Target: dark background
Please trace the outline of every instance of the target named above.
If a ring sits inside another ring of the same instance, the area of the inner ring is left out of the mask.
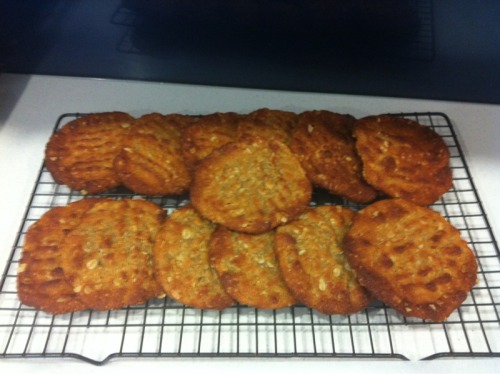
[[[0,69],[4,72],[139,80],[273,89],[451,100],[500,104],[500,0],[245,0],[7,0],[0,0]]]

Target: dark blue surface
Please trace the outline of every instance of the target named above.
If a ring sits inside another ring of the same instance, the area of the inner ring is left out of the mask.
[[[500,103],[500,1],[433,0],[288,0],[113,0],[62,1],[58,0],[0,0],[0,67],[8,72],[142,80],[274,89],[421,98],[492,103]]]

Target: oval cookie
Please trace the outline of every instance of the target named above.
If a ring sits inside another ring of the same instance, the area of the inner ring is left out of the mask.
[[[210,266],[208,253],[210,238],[215,229],[215,224],[203,218],[191,206],[185,206],[174,211],[164,223],[157,237],[154,249],[155,276],[167,295],[177,301],[191,307],[203,309],[223,309],[234,304],[234,300],[225,292],[215,272]]]
[[[354,272],[350,266],[343,248],[342,242],[355,214],[352,210],[338,206],[320,206],[310,208],[294,221],[277,229],[275,246],[281,271],[287,284],[298,300],[310,307],[326,314],[342,314],[346,315],[358,312],[368,306],[373,299],[365,288],[360,285]]]
[[[275,230],[257,235],[235,232],[219,226],[211,237],[209,254],[212,267],[216,270],[223,287],[229,295],[242,304],[257,308],[272,309],[282,308],[292,305],[296,302],[283,279],[279,269],[274,249]]]
[[[354,138],[352,132],[355,119],[350,116],[323,110],[319,111],[309,111],[300,113],[291,144],[291,149],[297,157],[313,184],[330,192],[357,203],[365,203],[374,200],[378,195],[377,191],[364,180],[362,173],[362,163],[356,151]]]
[[[191,190],[191,203],[204,217],[234,230],[249,233],[264,233],[297,217],[310,203],[312,187],[300,164],[286,145],[280,142],[272,140],[267,141],[260,138],[254,138],[228,143],[200,163],[194,174]]]
[[[186,166],[182,155],[180,138],[182,129],[188,121],[186,117],[179,114],[164,115],[157,113],[152,113],[143,116],[134,121],[128,136],[123,140],[122,147],[114,161],[114,168],[122,184],[135,193],[146,195],[177,195],[187,192],[191,182],[191,174]]]
[[[442,195],[452,187],[452,172],[449,165],[450,159],[449,151],[444,141],[435,131],[412,120],[385,115],[368,117],[358,120],[355,126],[356,147],[363,163],[363,174],[368,183],[392,198],[402,198],[424,206],[432,204]]]
[[[406,316],[413,316],[434,321],[443,321],[464,301],[477,279],[477,266],[474,255],[468,245],[460,236],[460,232],[438,213],[428,208],[420,206],[402,199],[389,199],[377,202],[363,209],[356,217],[351,228],[345,238],[345,248],[351,265],[358,275],[359,281],[379,299]]]

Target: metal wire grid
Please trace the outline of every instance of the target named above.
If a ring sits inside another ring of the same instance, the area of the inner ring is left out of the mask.
[[[447,357],[500,357],[500,253],[450,122],[446,115],[439,113],[402,113],[397,115],[414,119],[438,132],[449,146],[454,177],[453,189],[432,206],[460,230],[476,255],[479,267],[479,282],[462,306],[443,323],[433,323],[415,318],[406,318],[378,301],[361,312],[350,316],[324,315],[301,305],[279,310],[262,310],[239,305],[220,311],[198,310],[187,307],[167,298],[150,300],[147,304],[106,312],[86,311],[55,316],[34,310],[19,303],[16,291],[16,273],[27,228],[52,207],[64,205],[83,197],[77,193],[55,183],[46,169],[42,167],[18,235],[0,284],[0,357],[7,358],[52,357],[71,357],[99,365],[118,357],[264,357],[379,358],[408,360]],[[341,204],[357,209],[361,207],[316,190],[312,205]],[[153,200],[169,212],[188,202],[188,195],[179,198],[161,197]],[[126,191],[117,190],[106,195],[117,198],[137,198]],[[66,113],[57,121],[56,128],[79,115]]]

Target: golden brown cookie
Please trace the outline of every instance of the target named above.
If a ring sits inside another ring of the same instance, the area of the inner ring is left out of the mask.
[[[169,297],[181,303],[194,308],[219,310],[233,305],[234,301],[223,289],[217,275],[210,265],[208,252],[210,238],[216,227],[215,224],[203,218],[191,206],[185,206],[176,210],[167,218],[158,234],[154,248],[154,255],[155,277]]]
[[[365,288],[360,285],[354,272],[350,266],[343,248],[343,239],[352,222],[355,212],[347,208],[325,205],[309,209],[294,221],[277,229],[275,247],[281,271],[286,282],[296,298],[307,306],[326,314],[341,314],[346,315],[355,313],[367,307],[373,299]]]
[[[244,116],[238,124],[238,134],[237,136],[239,139],[249,137],[261,137],[268,140],[273,139],[280,141],[288,145],[290,142],[297,117],[296,113],[280,110],[266,108],[262,108],[250,113],[246,116]]]
[[[223,287],[227,293],[241,304],[257,308],[274,309],[286,307],[295,304],[295,300],[283,279],[279,269],[274,249],[274,243],[275,231],[255,235],[231,231],[222,226],[218,226],[211,239],[209,253],[211,266],[216,270]]]
[[[362,163],[356,151],[354,138],[352,132],[355,119],[348,115],[344,115],[324,110],[317,110],[300,113],[291,144],[291,149],[299,160],[307,175],[315,186],[325,189],[333,194],[339,195],[357,203],[364,203],[372,201],[378,196],[377,191],[366,182],[362,175]]]
[[[365,178],[370,184],[390,197],[403,198],[420,205],[429,205],[433,203],[452,187],[452,172],[449,165],[450,159],[449,150],[442,138],[435,131],[412,120],[385,115],[367,117],[357,121],[355,127],[356,147],[363,163],[363,173]]]
[[[143,303],[162,294],[161,288],[154,278],[153,259],[153,246],[156,235],[165,217],[165,213],[157,204],[144,200],[123,199],[125,200],[110,200],[96,203],[93,207],[86,211],[78,225],[70,231],[61,244],[63,270],[74,291],[89,309],[98,310],[110,310]]]
[[[45,153],[45,165],[57,183],[66,185],[72,189],[77,190],[85,194],[100,193],[118,186],[120,182],[113,166],[113,162],[118,153],[122,148],[121,142],[127,134],[133,119],[130,115],[120,112],[111,112],[86,115],[78,118],[68,123],[51,136],[46,146]]]
[[[464,301],[477,279],[477,266],[473,252],[460,236],[460,232],[450,224],[437,212],[402,199],[389,199],[377,202],[361,210],[354,220],[351,228],[347,234],[344,242],[349,261],[358,275],[359,281],[379,299],[406,316],[412,316],[435,321],[443,321]]]
[[[157,113],[152,113],[143,116],[134,121],[128,136],[123,140],[122,147],[114,161],[114,168],[120,179],[121,183],[135,193],[147,195],[176,195],[184,193],[188,190],[191,180],[191,175],[186,166],[182,155],[180,138],[182,129],[189,120],[186,116],[175,114],[164,115]]]
[[[78,293],[74,292],[72,287],[66,279],[61,264],[61,244],[66,235],[79,224],[84,213],[102,199],[84,199],[72,203],[66,206],[55,207],[49,210],[36,222],[30,226],[27,232],[18,269],[17,286],[19,299],[26,305],[54,314],[62,314],[86,309],[86,305],[79,299]]]
[[[194,174],[191,190],[191,203],[204,217],[234,230],[249,233],[264,233],[297,217],[309,204],[311,197],[311,185],[298,161],[286,145],[274,140],[265,141],[259,137],[226,144],[200,163]]]
[[[217,149],[236,138],[237,132],[237,124],[242,115],[231,112],[225,112],[223,113],[216,113],[194,117],[192,123],[184,129],[181,137],[182,149],[182,153],[187,166],[191,169],[195,168],[199,162],[211,154],[213,150]]]

